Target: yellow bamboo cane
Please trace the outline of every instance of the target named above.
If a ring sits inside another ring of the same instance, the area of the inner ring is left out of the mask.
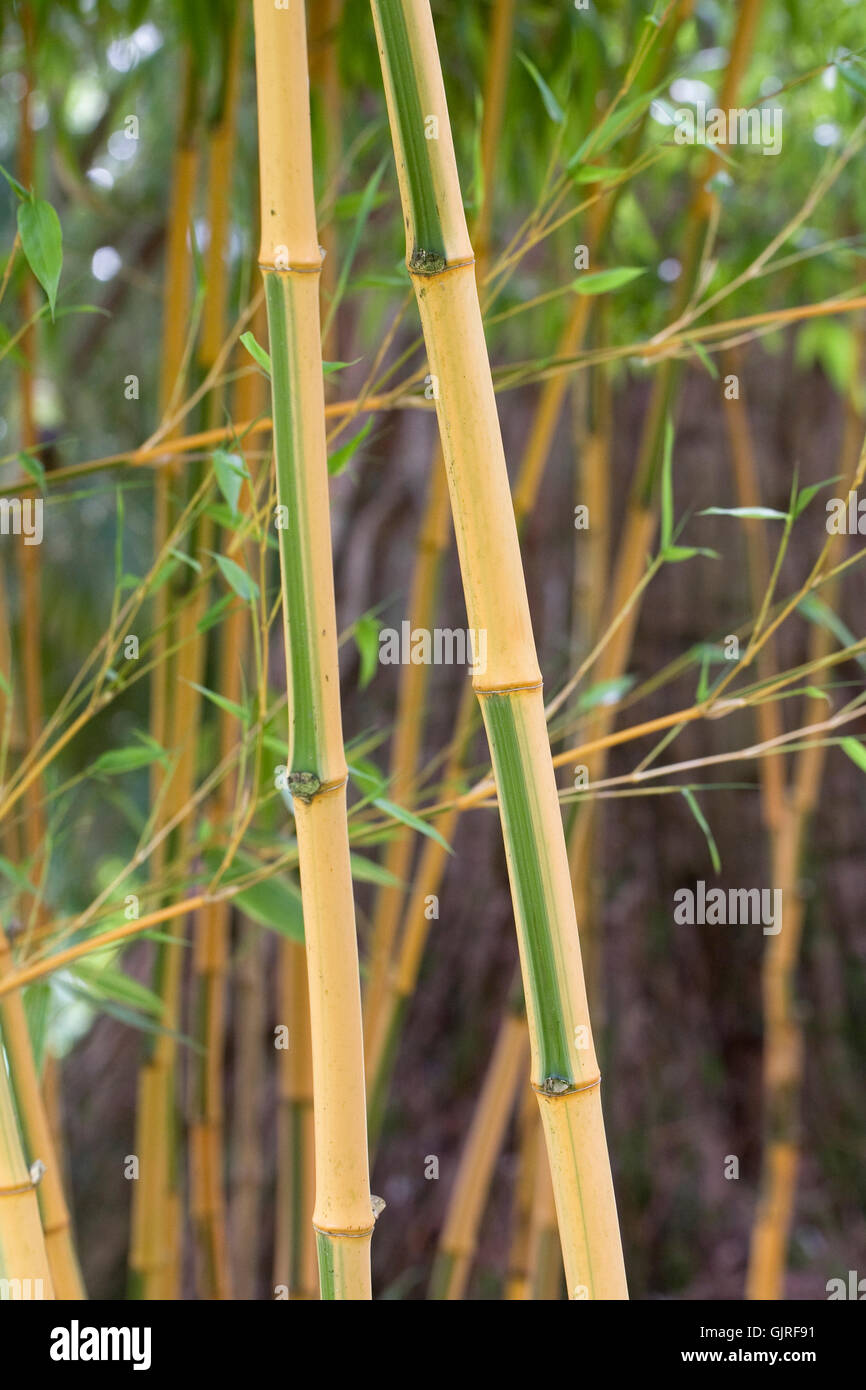
[[[547,734],[543,700],[498,417],[432,19],[427,0],[374,0],[373,8],[407,230],[407,259],[417,298],[433,382],[470,627],[487,634],[487,668],[473,675],[492,753],[516,917],[531,1042],[531,1075],[544,1122],[571,1297],[627,1298],[622,1253],[600,1103],[600,1079],[591,1036],[561,818]]]
[[[410,872],[414,839],[412,832],[400,827],[385,849],[384,868],[398,883],[384,885],[378,891],[373,918],[368,984],[363,1001],[368,1042],[368,1081],[374,1103],[373,1113],[379,1117],[387,1081],[379,1072],[383,1049],[393,1032],[393,951],[405,897],[402,885]],[[476,228],[476,274],[479,286],[484,282],[490,247],[496,165],[503,123],[515,14],[515,0],[499,0],[494,9],[489,58],[485,75],[481,144],[482,196]],[[451,534],[448,491],[440,444],[436,441],[424,514],[419,531],[408,609],[414,628],[428,630],[433,627],[439,575]],[[429,666],[410,663],[401,668],[390,769],[390,794],[403,804],[410,801],[420,752],[430,675]],[[454,734],[454,743],[462,747],[474,709],[472,700],[462,704],[463,715]],[[439,880],[427,892],[437,894]],[[426,872],[428,884],[431,878],[429,863]]]
[[[15,1300],[30,1299],[53,1299],[55,1295],[40,1217],[35,1179],[25,1162],[20,1141],[17,1118],[4,1059],[0,1047],[0,1279],[4,1280],[5,1297]]]
[[[129,1260],[131,1293],[141,1298],[171,1297],[177,1290],[179,1255],[179,1213],[174,1180],[176,1117],[175,1071],[176,1045],[172,1036],[178,1028],[182,963],[178,945],[162,943],[157,949],[156,981],[163,1003],[162,1024],[167,1031],[151,1046],[139,1072],[135,1148],[140,1161],[139,1176],[133,1190],[131,1243]],[[191,52],[184,53],[179,142],[174,156],[165,267],[159,401],[162,413],[167,414],[181,386],[190,303],[190,262],[186,236],[192,220],[198,165],[196,130],[197,85]],[[181,729],[187,739],[191,730],[181,722],[189,707],[183,703],[190,687],[177,684],[182,675],[197,680],[197,672],[181,671],[182,660],[168,663],[170,602],[167,584],[162,584],[155,595],[153,620],[157,634],[154,673],[151,685],[150,733],[160,747],[168,747],[170,729]],[[171,527],[171,473],[166,465],[158,469],[155,481],[154,549],[157,554],[164,553]],[[183,795],[179,768],[175,768],[173,785],[163,803],[163,814],[168,821]],[[151,860],[152,877],[158,882],[165,865],[167,841],[160,842]],[[151,773],[151,795],[154,802],[162,795],[165,773],[158,762]],[[192,614],[187,615],[179,640],[188,639]],[[182,928],[174,923],[169,934],[178,937]]]
[[[203,1297],[225,1300],[232,1297],[223,1162],[224,1139],[223,1075],[230,912],[227,901],[213,902],[198,916],[195,927],[193,964],[199,1039],[205,1049],[201,1063],[193,1068],[191,1121],[189,1133],[190,1205],[195,1240],[198,1285]],[[246,11],[238,3],[232,22],[224,34],[225,52],[222,90],[217,117],[209,133],[207,293],[203,310],[199,362],[205,372],[215,364],[227,331],[228,257],[232,180],[240,79],[240,52],[245,29]],[[219,690],[231,703],[239,703],[242,686],[242,655],[248,615],[244,605],[238,602],[231,606],[222,629],[219,656]],[[232,811],[237,779],[230,777],[223,780],[215,798],[214,815],[221,825]],[[220,759],[229,755],[236,738],[235,715],[222,710],[217,721]],[[211,393],[208,413],[212,425],[219,419],[223,392],[217,388]],[[196,644],[204,647],[204,636],[197,633]]]
[[[319,300],[321,261],[314,207],[305,8],[300,2],[279,10],[267,0],[254,0],[262,225],[260,256],[267,298],[272,370],[275,469],[282,525],[279,531],[291,738],[287,783],[294,802],[306,940],[313,1059],[316,1184],[315,1219],[322,1298],[367,1299],[371,1297],[370,1244],[374,1221],[369,1184],[359,972],[346,812],[347,773],[341,731],[336,623],[331,552]]]
[[[9,1062],[10,1074],[23,1136],[31,1163],[39,1160],[45,1167],[37,1190],[46,1250],[56,1296],[65,1300],[80,1300],[86,1297],[72,1237],[70,1217],[64,1193],[59,1159],[41,1088],[21,992],[16,991],[4,997],[0,1005],[0,1027]],[[12,969],[12,955],[5,932],[0,926],[0,979]]]

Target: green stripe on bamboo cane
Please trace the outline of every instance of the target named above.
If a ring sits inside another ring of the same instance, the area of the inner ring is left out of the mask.
[[[399,0],[383,0],[379,7],[384,40],[381,50],[383,61],[387,63],[390,83],[394,92],[399,124],[399,144],[405,166],[415,244],[410,255],[410,267],[418,273],[431,274],[446,267],[447,255],[431,168],[426,152],[425,114],[422,110],[417,79],[413,66],[405,15]]]
[[[530,996],[527,1006],[538,1042],[539,1075],[534,1082],[542,1090],[565,1090],[575,1081],[569,1039],[565,1030],[565,1007],[560,992],[552,940],[547,925],[551,904],[547,877],[539,851],[541,847],[533,814],[533,804],[527,792],[532,790],[532,769],[527,765],[526,748],[517,728],[519,715],[512,695],[495,695],[482,698],[482,709],[489,738],[500,803],[506,850],[514,878],[517,924],[526,965]]]
[[[299,780],[305,773],[322,783],[328,780],[317,733],[320,722],[316,692],[320,686],[316,656],[316,623],[311,609],[311,589],[305,551],[308,522],[305,491],[301,485],[302,450],[301,427],[289,403],[300,398],[297,330],[290,275],[266,268],[264,275],[269,330],[273,399],[274,454],[279,505],[285,508],[278,533],[285,600],[285,623],[292,718],[292,742],[290,764],[294,793],[304,796],[318,788],[312,783]]]

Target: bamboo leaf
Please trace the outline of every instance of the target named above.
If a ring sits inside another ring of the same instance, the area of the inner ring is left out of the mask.
[[[63,260],[61,225],[56,212],[49,202],[35,198],[31,198],[19,204],[17,222],[23,252],[36,278],[45,290],[53,319]]]
[[[719,371],[714,361],[702,344],[698,341],[693,339],[687,339],[687,344],[701,362],[710,376],[717,380],[719,377]]]
[[[158,995],[141,982],[134,979],[112,965],[101,962],[98,958],[91,957],[78,961],[73,972],[89,989],[95,996],[131,1006],[137,1010],[158,1016],[162,1010],[162,1002]]]
[[[176,560],[181,563],[185,564],[195,572],[201,574],[201,564],[189,555],[173,547],[170,547],[168,553]]]
[[[442,846],[449,854],[453,854],[452,848],[433,825],[386,798],[380,797],[374,797],[373,804],[378,808],[417,832],[434,840]]]
[[[37,890],[34,884],[20,868],[4,857],[0,855],[0,873],[11,882],[16,890],[35,894]]]
[[[831,478],[803,489],[798,494],[794,506],[794,519],[798,518],[821,489],[840,479],[841,475],[837,475]]]
[[[597,707],[616,705],[633,686],[636,678],[630,674],[597,683],[584,692],[577,702],[577,710],[581,713],[586,713]]]
[[[277,931],[293,940],[300,942],[304,941],[303,914],[299,890],[286,875],[275,873],[236,892],[233,896],[233,901],[241,911],[258,923]],[[262,864],[252,856],[236,853],[232,862],[231,876],[222,880],[223,886],[230,886],[232,882],[262,871]],[[209,872],[217,873],[223,858],[220,852],[211,849],[205,851],[203,857]]]
[[[815,593],[807,596],[798,604],[797,609],[808,621],[823,627],[835,637],[843,648],[857,646],[857,640],[852,632],[840,617],[821,599]],[[862,668],[866,670],[866,654],[859,652],[852,657]]]
[[[269,354],[257,341],[252,331],[247,331],[240,335],[240,342],[259,367],[270,377],[271,373],[271,359]]]
[[[44,466],[31,452],[20,452],[17,457],[18,461],[23,469],[35,480],[41,491],[45,491],[46,472]]]
[[[856,56],[851,54],[837,60],[835,66],[846,85],[860,96],[866,96],[866,73]]]
[[[90,768],[90,775],[95,776],[110,776],[141,769],[166,760],[167,756],[164,750],[149,741],[139,746],[135,745],[124,748],[109,750],[99,756]]]
[[[348,362],[340,361],[323,361],[322,365],[324,375],[329,376],[347,368],[358,364],[362,359],[358,358]]]
[[[238,718],[246,727],[251,719],[249,711],[235,702],[195,682],[186,681],[186,683],[222,710]]]
[[[218,486],[232,513],[237,517],[238,513],[237,506],[244,481],[249,475],[240,456],[221,450],[216,450],[213,456],[214,470]]]
[[[572,288],[576,293],[586,295],[596,295],[615,291],[642,275],[646,273],[644,268],[632,267],[618,267],[591,273],[581,276],[572,283]]]
[[[355,755],[349,764],[348,769],[354,780],[369,801],[383,793],[387,786],[387,782],[385,777],[371,760]]]
[[[5,179],[16,195],[21,200],[28,200],[31,196],[28,190],[2,165],[0,165],[0,173]]]
[[[866,772],[866,747],[857,739],[853,737],[843,737],[840,741],[841,746],[848,756],[862,771]]]
[[[518,52],[518,56],[535,84],[541,96],[546,111],[550,119],[556,124],[561,125],[565,123],[565,114],[549,86],[532,60],[524,52]]]
[[[359,881],[371,883],[386,887],[404,887],[403,881],[391,873],[380,864],[356,853],[352,853],[350,857],[353,878]]]
[[[607,182],[615,178],[621,177],[626,172],[622,168],[584,165],[574,169],[572,176],[575,182],[579,184],[588,184],[600,182]]]
[[[233,600],[231,595],[225,594],[212,604],[197,623],[197,632],[204,633],[219,622],[222,616],[231,605]]]
[[[378,668],[380,624],[374,615],[368,613],[361,616],[354,625],[353,633],[360,656],[359,688],[364,690],[371,682]]]
[[[663,556],[665,562],[675,563],[685,561],[698,556],[709,558],[719,558],[718,552],[706,547],[688,547],[673,545],[664,549]]]
[[[215,559],[226,581],[238,596],[245,601],[251,601],[258,598],[259,594],[258,586],[248,573],[239,565],[227,557],[211,552],[207,552]]]
[[[590,132],[570,160],[567,166],[569,172],[579,165],[584,164],[591,155],[600,155],[613,144],[646,111],[658,94],[668,85],[666,80],[661,82],[653,89],[607,112],[600,125]]]
[[[717,874],[721,872],[721,861],[716,843],[711,830],[692,791],[687,786],[680,789],[685,800],[697,823],[701,829],[705,837],[714,869]]]
[[[346,468],[357,450],[370,433],[373,425],[373,419],[371,416],[360,431],[349,441],[328,458],[328,471],[331,476],[339,476]]]

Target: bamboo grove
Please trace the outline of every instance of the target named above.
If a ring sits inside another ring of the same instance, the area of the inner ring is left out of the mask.
[[[860,635],[866,458],[862,179],[866,124],[866,67],[853,10],[822,0],[808,14],[775,0],[712,7],[676,0],[560,6],[417,0],[14,0],[0,20],[0,329],[0,1298],[175,1300],[821,1298],[863,1245],[864,940],[861,913],[866,637]]]

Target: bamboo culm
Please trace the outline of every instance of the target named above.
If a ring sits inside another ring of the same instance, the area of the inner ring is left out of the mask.
[[[592,1041],[560,810],[547,733],[540,671],[537,662],[513,510],[475,279],[474,258],[466,226],[430,7],[426,0],[372,0],[407,231],[407,256],[427,347],[470,626],[488,632],[487,670],[474,676],[493,761],[517,926],[531,1045],[531,1077],[542,1113],[570,1295],[575,1298],[624,1298],[628,1296],[601,1107],[599,1070]]]

